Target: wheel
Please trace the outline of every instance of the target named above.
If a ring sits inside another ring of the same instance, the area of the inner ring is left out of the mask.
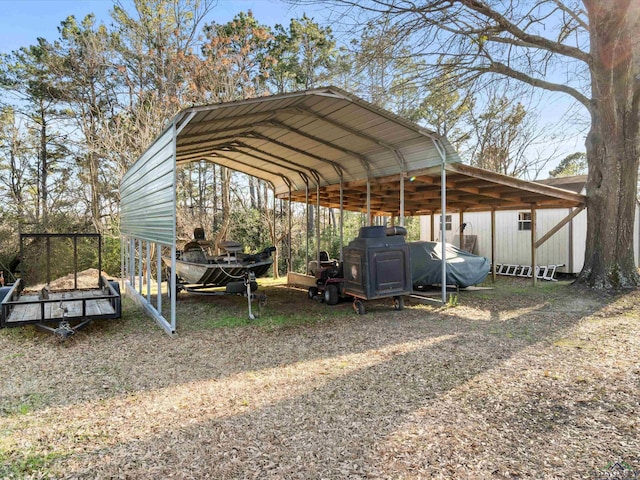
[[[355,299],[353,303],[353,307],[356,314],[360,315],[364,315],[366,312],[365,306],[363,302],[359,299]]]
[[[333,284],[330,284],[325,287],[324,294],[324,301],[329,305],[336,305],[339,300],[339,295],[337,286]]]
[[[400,296],[397,296],[393,297],[393,303],[395,310],[403,310],[404,306],[404,297]]]
[[[308,290],[308,298],[310,299],[314,299],[318,294],[318,288],[316,287],[310,287]]]

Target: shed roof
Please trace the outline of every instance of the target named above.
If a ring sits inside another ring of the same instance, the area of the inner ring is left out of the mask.
[[[447,209],[474,211],[497,209],[548,208],[584,205],[584,196],[563,189],[521,180],[481,169],[463,165],[454,149],[445,138],[335,87],[327,87],[312,90],[190,108],[183,111],[176,117],[176,164],[204,159],[265,180],[273,184],[277,197],[316,203],[316,188],[323,206],[338,207],[340,186],[342,182],[344,209],[367,212],[367,182],[369,186],[372,215],[400,215],[400,176],[404,178],[405,190],[404,215],[415,215],[437,211],[440,207],[440,174],[444,155],[447,174]]]

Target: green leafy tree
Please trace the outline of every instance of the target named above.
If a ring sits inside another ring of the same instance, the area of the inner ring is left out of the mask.
[[[583,152],[576,152],[564,157],[560,162],[557,167],[549,172],[550,177],[564,177],[580,175],[585,175],[587,172],[587,167],[586,154]]]
[[[16,112],[28,119],[27,126],[31,133],[31,138],[37,140],[32,144],[35,161],[30,164],[34,166],[37,180],[34,186],[36,190],[35,201],[34,223],[41,229],[49,229],[49,209],[50,205],[49,192],[52,174],[57,164],[65,155],[67,151],[64,145],[64,140],[55,126],[59,117],[58,102],[60,91],[56,88],[54,75],[50,67],[50,45],[45,39],[38,39],[38,44],[28,47],[23,47],[9,55],[4,55],[0,60],[0,88],[14,96]]]

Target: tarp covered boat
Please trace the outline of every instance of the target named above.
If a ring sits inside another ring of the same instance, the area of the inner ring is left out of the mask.
[[[446,285],[455,285],[462,288],[482,282],[490,272],[490,262],[484,257],[478,256],[462,250],[452,245],[446,244]],[[442,284],[442,244],[438,242],[409,242],[412,268],[412,279],[414,289],[421,287]]]

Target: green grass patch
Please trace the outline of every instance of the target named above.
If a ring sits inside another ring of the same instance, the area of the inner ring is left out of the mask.
[[[45,395],[40,393],[30,393],[17,398],[8,398],[2,403],[0,403],[0,415],[4,416],[19,415],[25,415],[35,410],[45,404]]]
[[[0,451],[0,478],[7,479],[17,479],[38,474],[38,478],[53,478],[51,470],[53,462],[66,456],[60,453],[38,454],[14,455]]]

